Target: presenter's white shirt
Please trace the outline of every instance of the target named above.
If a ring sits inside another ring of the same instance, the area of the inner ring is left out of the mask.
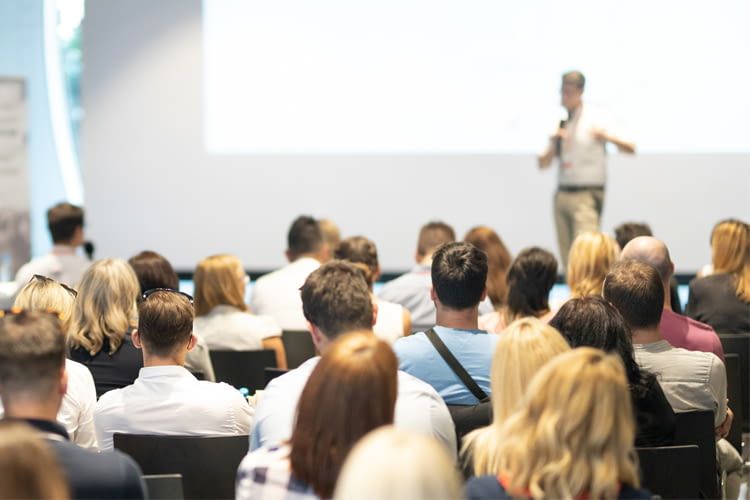
[[[316,357],[307,361],[295,369],[271,381],[262,394],[255,413],[255,424],[251,436],[250,449],[255,450],[261,446],[277,444],[289,439],[292,433],[298,401],[307,382],[320,357]],[[457,450],[455,428],[449,412],[443,400],[430,385],[404,372],[398,371],[398,390],[394,421],[395,426],[411,431],[431,435],[443,443],[454,458]]]
[[[606,179],[606,143],[597,139],[593,136],[594,129],[601,129],[612,135],[617,135],[611,124],[611,120],[604,111],[583,104],[566,123],[564,128],[569,135],[562,142],[560,164],[558,181],[560,186],[579,187],[601,187],[605,185]]]
[[[282,268],[259,278],[253,288],[251,298],[251,312],[260,315],[272,316],[283,330],[307,330],[307,323],[302,312],[302,303],[299,290],[309,275],[320,266],[320,262],[310,257],[301,257]]]
[[[84,273],[92,262],[77,253],[76,249],[69,246],[61,245],[55,245],[50,253],[46,255],[38,257],[23,265],[16,274],[15,281],[19,290],[36,274],[50,278],[75,288],[80,281]]]
[[[210,350],[261,350],[263,339],[281,336],[281,329],[272,317],[255,315],[228,305],[217,305],[207,314],[194,319],[194,333],[204,341]]]
[[[113,433],[142,434],[208,436],[248,434],[252,424],[253,410],[239,391],[227,384],[199,381],[183,367],[174,365],[141,368],[138,377],[132,385],[110,391],[101,396],[96,406],[95,423],[100,448],[106,451],[113,448]]]

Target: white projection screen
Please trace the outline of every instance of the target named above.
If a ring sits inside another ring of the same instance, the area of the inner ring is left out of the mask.
[[[712,224],[724,217],[750,218],[750,97],[750,66],[743,63],[750,43],[750,5],[747,1],[693,2],[536,1],[511,3],[494,1],[400,0],[364,1],[112,0],[87,2],[84,26],[83,127],[82,145],[88,237],[97,243],[98,256],[129,256],[148,247],[165,254],[179,270],[192,270],[199,258],[222,251],[237,254],[249,269],[266,270],[283,264],[288,223],[302,212],[335,220],[345,235],[363,234],[376,241],[384,271],[402,271],[412,266],[417,231],[425,221],[439,219],[454,225],[459,236],[476,224],[493,226],[514,253],[533,243],[556,251],[552,211],[556,172],[537,170],[535,157],[562,114],[558,92],[561,72],[576,68],[587,74],[586,102],[607,112],[619,134],[637,143],[637,156],[610,155],[602,229],[608,231],[625,220],[646,221],[669,246],[679,272],[693,272],[710,260],[708,240]]]

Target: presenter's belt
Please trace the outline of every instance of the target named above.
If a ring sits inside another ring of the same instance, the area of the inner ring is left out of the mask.
[[[593,185],[591,186],[576,186],[560,185],[558,187],[558,191],[567,192],[579,192],[593,190],[604,190],[604,186]]]

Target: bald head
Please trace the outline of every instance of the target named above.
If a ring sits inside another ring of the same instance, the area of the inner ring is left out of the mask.
[[[668,283],[671,278],[674,271],[674,267],[670,257],[668,249],[662,241],[650,236],[640,236],[633,239],[625,245],[620,255],[620,261],[633,260],[647,264],[656,269],[664,283]]]

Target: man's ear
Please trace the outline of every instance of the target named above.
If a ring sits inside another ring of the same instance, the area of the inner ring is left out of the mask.
[[[435,302],[437,299],[437,295],[433,286],[431,286],[430,289],[430,297],[433,302]]]
[[[488,291],[486,287],[485,287],[480,298],[480,302],[482,302],[486,299],[488,295]]]
[[[294,259],[294,255],[290,250],[286,250],[285,252],[285,256],[288,262],[292,263]]]
[[[65,364],[63,364],[60,375],[60,386],[59,384],[60,390],[60,395],[63,396],[67,393],[68,383],[68,376]]]
[[[322,342],[324,337],[322,333],[314,324],[307,320],[307,328],[311,335],[314,344],[317,346]]]
[[[377,320],[378,312],[378,306],[377,302],[373,301],[372,304],[373,313],[372,316],[372,326],[374,326]]]
[[[193,334],[191,334],[190,338],[187,345],[187,352],[191,351],[196,347],[197,343],[197,337]]]
[[[139,330],[138,329],[134,329],[131,334],[131,338],[134,346],[138,349],[142,349],[142,341]]]

